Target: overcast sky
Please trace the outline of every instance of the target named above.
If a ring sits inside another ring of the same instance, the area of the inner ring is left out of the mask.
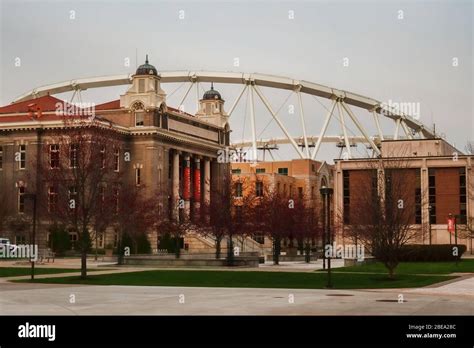
[[[473,86],[473,1],[295,1],[289,2],[249,1],[27,1],[1,0],[1,68],[0,103],[5,106],[22,93],[42,85],[85,77],[131,73],[143,62],[146,52],[159,71],[174,70],[198,70],[255,72],[286,76],[318,83],[368,96],[381,101],[410,102],[420,103],[420,121],[428,125],[435,123],[438,131],[462,151],[467,141],[474,139]],[[267,89],[263,92],[269,97],[274,109],[282,108],[279,114],[293,136],[301,136],[298,112],[290,114],[288,106],[296,104],[297,99],[286,92]],[[312,135],[318,135],[328,102],[305,96],[304,100],[308,131]],[[231,118],[232,140],[251,139],[247,95]],[[282,133],[261,104],[257,103],[257,132],[260,138],[281,137]],[[115,99],[127,89],[123,86],[85,92],[83,99],[97,103]],[[216,86],[226,100],[228,109],[239,90],[237,86]],[[376,134],[370,115],[362,110],[355,110],[370,132]],[[337,157],[338,151],[334,145],[325,145],[320,158],[328,159]],[[168,104],[178,103],[185,91],[184,86],[168,99]],[[341,135],[340,125],[336,122],[328,129],[328,134]],[[283,147],[276,159],[295,155]],[[393,124],[383,123],[384,132],[393,134]],[[170,95],[179,85],[164,85],[165,91]],[[194,112],[195,100],[186,103],[187,111]],[[239,59],[239,67],[234,66],[235,58]],[[344,66],[344,58],[348,58],[349,66]],[[124,64],[129,57],[130,67]],[[203,85],[202,92],[210,86]],[[350,129],[358,133],[352,124]]]

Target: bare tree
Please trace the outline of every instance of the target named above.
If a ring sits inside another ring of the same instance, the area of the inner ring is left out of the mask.
[[[322,230],[319,219],[319,207],[315,204],[309,204],[308,200],[304,199],[304,197],[300,197],[294,200],[294,206],[290,213],[291,225],[290,229],[292,237],[296,238],[301,245],[303,246],[305,258],[305,262],[309,263],[310,261],[311,246],[315,240],[322,237]]]
[[[278,265],[280,256],[282,240],[290,236],[291,226],[291,217],[293,200],[283,195],[275,189],[267,189],[263,194],[263,196],[257,197],[257,202],[253,208],[252,223],[256,231],[261,231],[272,240],[273,248],[273,261],[275,265]]]
[[[253,191],[247,179],[241,178],[234,180],[229,176],[222,179],[224,180],[219,190],[212,192],[210,202],[205,202],[202,206],[199,230],[202,235],[213,238],[215,245],[215,258],[219,259],[221,255],[222,242],[227,236],[229,241],[228,249],[233,249],[233,238],[246,238],[248,229],[247,228],[248,218],[254,197]]]
[[[351,189],[351,196],[357,199],[351,204],[349,220],[345,225],[345,236],[351,239],[356,243],[362,243],[369,253],[384,264],[388,270],[389,278],[393,279],[395,275],[395,270],[399,262],[402,247],[415,240],[420,232],[414,227],[415,221],[415,182],[407,177],[411,170],[405,162],[394,159],[392,160],[382,160],[375,162],[374,167],[367,171],[367,180],[358,181],[356,186]]]
[[[104,190],[111,187],[117,180],[114,170],[114,148],[120,148],[120,142],[116,133],[96,120],[94,121],[77,119],[65,120],[64,127],[56,131],[46,139],[44,153],[47,160],[41,163],[41,176],[47,189],[41,201],[42,212],[52,220],[63,224],[77,234],[81,256],[81,278],[87,278],[87,253],[90,245],[91,233],[100,220],[104,220],[101,200]],[[101,229],[106,228],[102,224]]]
[[[156,195],[146,196],[146,186],[124,185],[117,184],[113,189],[113,193],[109,200],[113,211],[110,213],[113,217],[112,224],[117,234],[118,263],[122,265],[125,248],[136,253],[138,252],[138,241],[147,237],[147,232],[151,231],[155,231],[162,218],[161,208],[159,204],[159,197]],[[124,237],[128,237],[132,245],[124,245]]]

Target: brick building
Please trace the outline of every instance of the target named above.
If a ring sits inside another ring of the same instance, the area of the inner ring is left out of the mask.
[[[474,222],[474,156],[463,154],[442,139],[418,139],[414,140],[391,140],[383,141],[381,146],[382,156],[378,159],[366,159],[336,160],[334,175],[334,205],[333,209],[336,222],[336,226],[340,226],[336,231],[336,242],[343,244],[344,226],[355,223],[360,223],[357,213],[360,209],[361,199],[361,183],[371,183],[369,189],[375,190],[377,186],[376,182],[378,161],[398,163],[396,174],[403,181],[409,208],[413,223],[412,228],[419,230],[416,243],[429,244],[430,234],[432,244],[445,244],[454,243],[454,234],[448,232],[447,222],[449,214],[456,217],[458,234],[458,243],[467,245],[468,250],[472,250],[472,239],[468,238]]]
[[[333,167],[325,162],[321,162],[308,159],[296,159],[289,161],[281,161],[249,163],[232,163],[232,176],[236,186],[236,196],[244,196],[249,190],[257,196],[261,196],[268,192],[275,191],[284,196],[301,198],[305,199],[307,206],[321,209],[321,198],[319,190],[322,186],[332,186],[333,178]],[[253,238],[262,245],[262,250],[267,254],[271,254],[272,242],[266,237],[257,235]],[[283,252],[288,254],[288,241],[284,239],[282,247]],[[313,247],[319,242],[314,239]]]
[[[200,108],[195,116],[166,105],[166,95],[160,85],[160,78],[155,67],[149,64],[147,60],[132,77],[132,85],[119,99],[95,106],[94,123],[105,126],[120,139],[122,149],[130,154],[130,160],[126,161],[120,153],[116,154],[115,172],[121,172],[121,180],[130,184],[146,186],[148,193],[158,189],[163,195],[163,207],[171,217],[177,217],[178,200],[184,199],[184,215],[192,215],[193,207],[210,198],[210,190],[218,189],[221,178],[228,173],[228,165],[217,163],[218,151],[229,144],[229,127],[224,109],[224,101],[218,92],[212,88],[200,99]],[[46,155],[39,148],[46,145],[51,132],[65,126],[63,118],[72,114],[67,111],[73,109],[73,116],[83,111],[51,95],[11,104],[0,108],[0,212],[2,221],[0,233],[2,237],[9,237],[12,243],[29,243],[29,231],[19,232],[12,231],[10,222],[20,217],[29,215],[30,211],[25,208],[25,193],[31,193],[36,186],[36,176],[37,161],[47,161]],[[37,242],[41,250],[47,246],[49,221],[40,217],[38,224]],[[103,247],[108,243],[117,243],[116,233],[111,227],[99,242],[99,247]],[[158,239],[155,231],[148,236],[154,251],[158,248]],[[71,240],[78,238],[71,232]],[[48,195],[46,187],[43,194]]]

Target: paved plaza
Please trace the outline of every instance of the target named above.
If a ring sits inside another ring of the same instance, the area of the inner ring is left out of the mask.
[[[474,315],[474,275],[465,275],[455,281],[449,281],[422,288],[362,290],[333,290],[226,288],[184,287],[68,285],[46,284],[12,283],[7,279],[20,279],[29,277],[0,278],[0,314],[7,315],[99,315],[103,314],[116,315]],[[295,263],[278,266],[265,265],[258,270],[267,271],[312,271],[322,265],[316,263],[309,265]],[[93,274],[142,271],[142,268],[108,269],[104,269]],[[41,275],[36,278],[63,276],[63,275]],[[70,267],[77,267],[73,261],[67,261]],[[91,262],[90,267],[97,267],[100,263]],[[66,264],[55,264],[49,266],[64,267]]]

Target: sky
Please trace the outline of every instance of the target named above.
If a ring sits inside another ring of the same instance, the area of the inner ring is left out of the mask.
[[[437,133],[462,151],[468,141],[474,141],[473,44],[473,0],[429,1],[222,1],[28,1],[0,0],[0,105],[7,105],[16,97],[36,87],[62,81],[97,76],[133,73],[137,65],[143,63],[146,53],[159,71],[191,70],[254,72],[283,76],[309,81],[353,92],[385,102],[416,103],[420,108],[419,121],[429,126],[435,122]],[[267,88],[263,91],[292,136],[302,136],[296,96],[290,92]],[[303,102],[308,135],[318,135],[330,101],[305,95]],[[248,94],[244,95],[231,118],[232,141],[251,140]],[[282,132],[260,102],[256,100],[257,136],[264,139],[283,137]],[[84,91],[82,101],[98,103],[116,99],[127,90],[127,86]],[[167,84],[161,87],[168,93],[168,105],[176,107],[187,86]],[[229,109],[241,86],[216,84]],[[353,109],[370,134],[375,135],[376,129],[371,115],[363,109]],[[325,144],[317,158],[329,160],[336,158],[342,153],[334,144]],[[293,158],[297,155],[287,144],[273,153],[275,159]],[[327,134],[342,135],[337,116],[329,127]],[[393,134],[394,124],[383,119],[382,127],[385,134]],[[196,101],[189,97],[185,103],[185,111],[194,113]],[[352,151],[362,156],[368,152],[362,145]],[[349,135],[359,134],[354,124],[348,124]],[[210,87],[203,83],[201,93]],[[240,65],[235,66],[236,57]]]

